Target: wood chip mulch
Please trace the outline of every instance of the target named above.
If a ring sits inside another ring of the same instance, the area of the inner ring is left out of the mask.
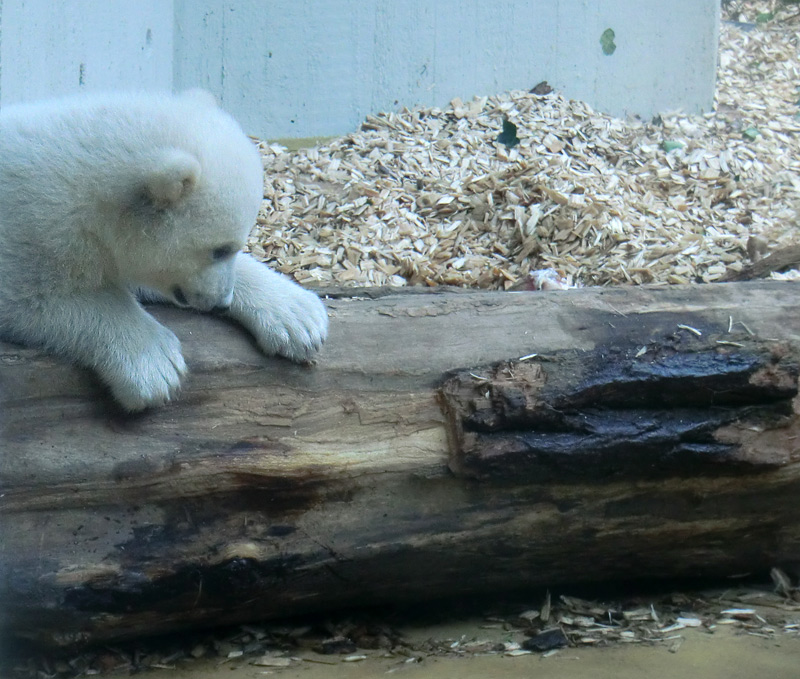
[[[600,114],[586,104],[557,95],[518,91],[453,103],[445,109],[419,108],[369,116],[359,131],[317,147],[291,152],[278,144],[260,143],[266,170],[265,202],[249,247],[258,257],[311,286],[446,285],[501,289],[518,285],[532,272],[553,268],[570,285],[712,282],[737,273],[766,251],[798,244],[797,209],[800,199],[800,130],[799,110],[800,56],[796,21],[776,19],[763,24],[745,23],[757,15],[761,3],[741,3],[735,17],[723,22],[715,109],[702,116],[667,112],[650,121],[624,120]],[[505,118],[516,127],[517,144],[498,143]],[[753,238],[764,246],[755,255],[746,245]]]

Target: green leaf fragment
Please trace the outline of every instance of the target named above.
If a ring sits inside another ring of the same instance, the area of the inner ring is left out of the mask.
[[[503,144],[508,148],[512,148],[520,142],[519,138],[517,136],[517,128],[515,124],[504,118],[503,123],[503,131],[497,138],[497,142]]]
[[[616,46],[614,41],[615,37],[615,32],[610,27],[601,34],[600,42],[604,55],[611,55],[616,51]]]
[[[766,12],[757,14],[756,19],[756,23],[761,24],[766,23],[774,19],[774,13],[770,12]]]
[[[683,148],[684,144],[682,142],[675,140],[664,140],[661,145],[663,150],[668,153],[676,149]]]
[[[743,130],[742,135],[747,139],[751,141],[755,141],[760,134],[757,128],[752,126]]]

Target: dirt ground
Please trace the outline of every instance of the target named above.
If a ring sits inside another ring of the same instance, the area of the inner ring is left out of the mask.
[[[148,679],[258,679],[272,675],[281,679],[356,679],[397,673],[410,678],[459,679],[535,677],[545,679],[675,677],[687,674],[704,679],[762,676],[766,679],[800,678],[800,591],[785,572],[774,568],[771,577],[712,583],[622,583],[603,590],[578,588],[584,598],[548,591],[524,592],[496,597],[320,615],[304,619],[268,621],[236,627],[195,631],[181,636],[140,639],[123,644],[93,647],[76,654],[49,657],[16,649],[17,658],[0,657],[0,679],[73,679],[96,676],[102,679],[136,675]]]
[[[774,679],[796,679],[800,673],[800,642],[796,639],[781,642],[725,632],[712,636],[702,632],[692,632],[677,651],[673,652],[666,648],[649,646],[573,649],[565,650],[546,658],[536,655],[514,657],[492,656],[472,656],[468,658],[435,657],[405,662],[373,655],[360,662],[302,661],[290,668],[273,670],[246,665],[219,666],[213,662],[198,664],[186,670],[165,670],[141,675],[152,679],[254,679],[272,675],[288,679],[359,679],[395,673],[407,678],[458,679],[514,679],[534,676],[538,679],[637,679],[644,677],[667,677],[692,676],[704,679],[751,679],[756,676]]]
[[[796,679],[800,674],[800,636],[768,639],[728,628],[712,632],[691,629],[683,632],[670,643],[617,645],[601,648],[594,647],[561,649],[552,655],[528,654],[515,657],[477,654],[460,657],[423,656],[417,653],[405,658],[379,651],[361,651],[351,656],[333,657],[305,651],[291,659],[289,667],[277,668],[252,665],[253,659],[225,661],[214,659],[192,660],[184,664],[178,663],[173,668],[147,671],[138,676],[149,679],[260,679],[269,675],[286,679],[355,679],[394,674],[408,678],[457,679],[514,679],[534,676],[538,679],[640,679],[644,677],[668,677],[690,676],[705,679],[751,679],[755,676],[773,679]],[[428,637],[444,639],[487,638],[486,631],[477,620],[462,620],[444,625],[415,627],[402,631],[407,637],[421,641]],[[105,676],[121,676],[115,672]]]

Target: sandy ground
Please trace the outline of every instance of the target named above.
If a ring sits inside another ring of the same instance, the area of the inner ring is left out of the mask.
[[[511,679],[534,677],[538,679],[640,679],[644,677],[696,677],[702,679],[752,679],[757,676],[766,679],[795,679],[800,676],[800,638],[767,639],[721,628],[713,633],[695,630],[684,631],[671,645],[621,645],[605,648],[563,649],[548,657],[536,654],[513,657],[494,655],[460,657],[388,658],[375,651],[363,652],[367,659],[352,662],[313,653],[304,653],[288,668],[256,667],[246,662],[193,661],[184,669],[151,671],[140,675],[149,679],[253,679],[272,676],[288,679],[356,679],[393,674],[409,678],[462,679],[484,678]],[[437,637],[486,636],[472,622],[461,623],[433,628],[422,627],[404,631],[409,637]]]
[[[4,650],[20,654],[15,658],[0,654],[0,679],[76,679],[88,676],[103,679],[135,675],[148,679],[259,679],[263,677],[322,679],[352,679],[397,674],[411,678],[456,679],[500,678],[583,679],[662,677],[800,679],[800,604],[795,587],[781,592],[780,581],[768,580],[710,583],[660,583],[630,583],[620,590],[585,590],[586,599],[552,593],[520,592],[514,595],[325,615],[206,630],[95,647],[71,656],[44,656],[10,643]],[[525,651],[540,629],[561,630],[569,646],[545,651]],[[579,613],[588,608],[607,612],[585,618]]]

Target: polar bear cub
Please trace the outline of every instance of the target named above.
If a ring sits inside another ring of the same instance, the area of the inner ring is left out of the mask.
[[[193,91],[178,95],[96,95],[4,108],[0,111],[0,334],[7,339],[44,348],[96,371],[125,410],[136,411],[168,401],[176,395],[186,369],[178,338],[143,309],[139,299],[168,301],[182,307],[228,314],[251,332],[264,353],[281,355],[300,362],[308,361],[326,339],[328,318],[320,298],[241,251],[259,210],[263,194],[263,170],[257,150],[231,117],[218,108],[209,93]]]

